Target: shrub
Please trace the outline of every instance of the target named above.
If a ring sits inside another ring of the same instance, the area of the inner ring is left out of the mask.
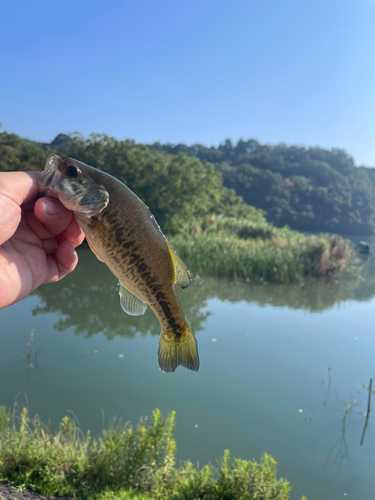
[[[64,417],[58,431],[54,433],[36,417],[30,419],[26,407],[18,417],[4,407],[0,407],[0,480],[48,495],[68,496],[83,499],[110,500],[144,499],[177,500],[230,500],[234,499],[249,500],[261,499],[268,500],[288,500],[290,488],[289,483],[276,477],[276,461],[265,453],[259,463],[231,458],[227,450],[218,469],[208,465],[198,469],[190,462],[186,462],[179,467],[174,467],[176,446],[173,434],[175,419],[174,411],[163,420],[159,410],[154,410],[152,424],[146,425],[145,419],[141,419],[135,428],[128,424],[113,425],[97,439],[92,439],[90,433],[84,434],[69,417]]]

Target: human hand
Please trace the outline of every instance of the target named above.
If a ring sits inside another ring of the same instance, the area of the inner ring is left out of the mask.
[[[38,199],[38,182],[41,172],[2,172],[0,176],[0,308],[10,305],[24,298],[42,284],[55,282],[61,279],[76,267],[78,258],[74,248],[81,244],[84,238],[84,234],[75,220],[71,211],[67,210],[57,199],[43,197]]]

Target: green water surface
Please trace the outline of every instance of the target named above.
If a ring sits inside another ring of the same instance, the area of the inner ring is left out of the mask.
[[[284,285],[237,283],[211,278],[196,277],[191,286],[180,293],[185,314],[197,335],[201,364],[198,374],[180,368],[173,374],[164,374],[157,367],[159,324],[150,309],[141,317],[129,317],[120,308],[116,279],[86,248],[79,251],[80,262],[76,271],[58,283],[42,287],[33,296],[0,312],[0,405],[28,405],[31,414],[37,414],[54,425],[68,412],[74,412],[82,429],[96,434],[111,423],[114,417],[134,423],[157,407],[165,413],[176,409],[178,459],[215,463],[227,447],[236,458],[259,459],[264,450],[278,460],[278,474],[291,481],[293,487],[291,499],[296,500],[304,493],[310,500],[331,500],[342,499],[369,500],[375,497],[375,435],[370,416],[362,447],[361,442],[369,391],[364,387],[375,374],[375,264],[370,256],[363,269],[364,279]],[[35,331],[32,345],[28,346],[31,328]]]

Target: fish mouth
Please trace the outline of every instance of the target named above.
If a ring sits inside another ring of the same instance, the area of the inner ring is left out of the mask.
[[[58,169],[58,165],[60,160],[59,156],[55,155],[50,155],[47,159],[45,167],[39,180],[39,191],[47,196],[56,198],[57,194],[55,188],[59,182],[61,178],[61,174]]]

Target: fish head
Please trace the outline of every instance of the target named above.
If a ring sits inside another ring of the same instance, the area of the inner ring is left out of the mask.
[[[48,157],[45,167],[39,182],[39,191],[50,197],[58,198],[65,207],[74,212],[76,216],[90,218],[101,213],[109,202],[109,195],[104,186],[95,182],[90,174],[90,170],[96,170],[87,165],[71,158],[61,158],[54,154]]]

